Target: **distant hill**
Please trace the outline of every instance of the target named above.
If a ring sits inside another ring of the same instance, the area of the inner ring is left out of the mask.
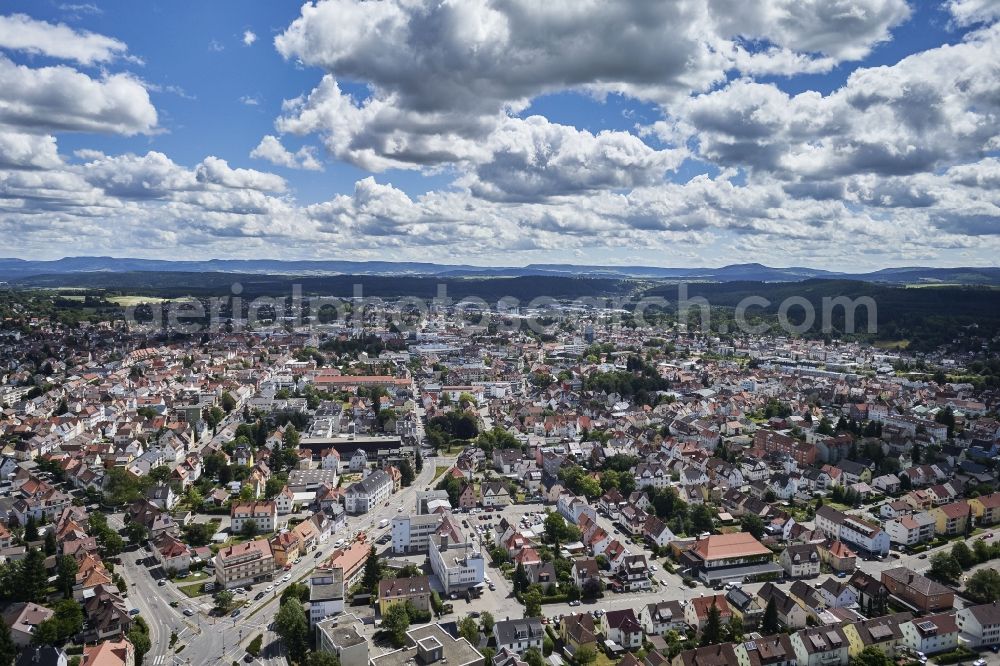
[[[103,257],[67,257],[50,261],[32,261],[0,257],[0,282],[22,282],[34,276],[82,273],[226,273],[300,276],[323,275],[420,276],[455,278],[525,277],[534,276],[605,278],[675,279],[712,282],[753,281],[768,282],[795,282],[813,278],[844,279],[891,284],[933,284],[1000,285],[1000,267],[966,267],[944,268],[916,267],[893,268],[864,273],[840,273],[805,267],[771,267],[756,263],[730,265],[717,268],[708,267],[692,268],[559,264],[531,264],[521,267],[481,267],[470,265],[451,265],[426,262],[353,261],[284,261],[271,259],[180,261]]]

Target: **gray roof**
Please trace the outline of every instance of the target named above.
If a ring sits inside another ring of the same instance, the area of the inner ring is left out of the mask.
[[[522,640],[526,638],[541,638],[543,634],[542,624],[538,618],[527,618],[523,619],[507,620],[496,622],[494,628],[494,633],[499,644],[506,644],[516,642],[520,636]]]

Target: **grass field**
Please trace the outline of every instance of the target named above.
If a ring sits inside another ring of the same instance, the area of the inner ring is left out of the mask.
[[[167,302],[175,300],[186,300],[184,299],[172,299],[156,297],[142,296],[114,296],[107,299],[109,301],[123,307],[129,307],[141,304],[151,304]]]
[[[451,468],[448,466],[435,466],[435,473],[432,482],[437,480],[441,476]]]
[[[204,583],[196,583],[192,585],[178,586],[179,591],[191,598],[193,598],[205,594]]]

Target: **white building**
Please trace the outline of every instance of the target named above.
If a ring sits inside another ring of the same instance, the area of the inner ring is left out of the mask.
[[[392,494],[393,484],[391,477],[385,472],[381,470],[377,470],[367,475],[364,479],[351,485],[345,493],[345,509],[347,513],[355,515],[367,513],[380,504],[386,502]]]
[[[439,580],[445,592],[462,591],[483,583],[485,575],[485,562],[482,554],[476,545],[466,540],[450,516],[445,518],[437,532],[430,537],[429,557],[432,570]]]
[[[392,522],[391,532],[392,538],[392,549],[395,554],[401,554],[426,552],[430,544],[430,539],[444,520],[440,514],[422,514],[420,515],[406,516],[402,515],[395,517]]]

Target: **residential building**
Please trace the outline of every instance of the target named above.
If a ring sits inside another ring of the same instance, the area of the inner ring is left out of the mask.
[[[451,517],[446,517],[439,529],[431,538],[429,557],[432,570],[439,580],[445,592],[463,591],[482,583],[485,575],[485,562],[482,554],[476,545],[465,539],[460,529]]]
[[[849,641],[841,628],[834,626],[826,626],[803,629],[792,635],[791,642],[796,654],[796,659],[798,666],[847,666],[849,659]]]
[[[360,620],[352,615],[328,618],[316,623],[316,651],[327,652],[337,655],[341,666],[369,666],[368,640],[359,633]]]
[[[310,583],[309,616],[311,625],[315,625],[326,618],[343,612],[345,595],[344,577],[344,569],[339,566],[322,566],[315,569],[310,576]]]
[[[954,601],[954,594],[953,590],[905,567],[896,567],[882,572],[881,581],[886,587],[890,595],[894,596],[916,610],[924,612],[934,612],[951,609]]]
[[[888,534],[881,528],[839,511],[827,505],[817,508],[815,519],[816,528],[822,531],[831,538],[840,540],[863,552],[881,555],[887,555],[890,547],[890,540]]]
[[[431,536],[435,533],[442,522],[442,514],[420,514],[418,515],[399,515],[393,519],[391,528],[392,546],[393,553],[398,554],[420,553],[428,550]]]
[[[80,666],[135,666],[135,652],[134,647],[128,639],[124,638],[118,641],[106,641],[93,646],[84,646],[83,651],[83,658]]]
[[[738,666],[797,666],[797,658],[790,637],[785,634],[778,634],[735,644],[734,649],[736,655]]]
[[[544,635],[542,624],[538,618],[527,618],[498,621],[494,624],[493,634],[497,653],[505,649],[522,656],[529,648],[535,648],[541,652]]]
[[[388,500],[392,493],[393,482],[390,476],[383,470],[375,470],[359,481],[351,485],[345,493],[345,509],[348,514],[356,515],[366,513]]]
[[[275,567],[273,555],[267,539],[256,539],[244,543],[232,545],[219,550],[215,558],[215,564],[216,584],[223,589],[232,589],[272,579]]]
[[[791,578],[811,578],[819,575],[821,567],[821,560],[817,544],[802,544],[800,545],[790,545],[779,555],[779,563],[784,570],[786,575]]]
[[[581,646],[597,650],[596,635],[593,617],[590,613],[568,614],[561,619],[559,633],[568,656],[572,657]]]
[[[380,613],[384,616],[387,610],[392,606],[399,603],[411,603],[417,610],[430,611],[431,588],[427,576],[416,576],[416,577],[384,579],[379,582],[378,600]]]
[[[369,660],[369,666],[406,666],[416,664],[427,666],[435,664],[446,664],[450,666],[484,666],[484,656],[463,638],[454,638],[438,624],[428,624],[411,629],[406,632],[407,646],[401,649],[384,653]]]
[[[913,650],[929,655],[953,650],[958,646],[959,630],[955,613],[942,613],[912,619],[902,624],[903,644]]]
[[[242,534],[252,520],[255,534],[270,533],[277,529],[277,507],[275,501],[261,501],[257,502],[235,502],[230,506],[231,521],[230,534]]]
[[[671,666],[732,666],[739,663],[733,644],[728,642],[680,652],[671,662]]]
[[[1000,605],[994,603],[971,606],[958,610],[955,616],[960,635],[960,641],[974,648],[1000,645]]]
[[[627,609],[607,611],[601,618],[602,632],[607,639],[628,650],[633,650],[642,647],[643,637],[643,630],[633,610]]]

